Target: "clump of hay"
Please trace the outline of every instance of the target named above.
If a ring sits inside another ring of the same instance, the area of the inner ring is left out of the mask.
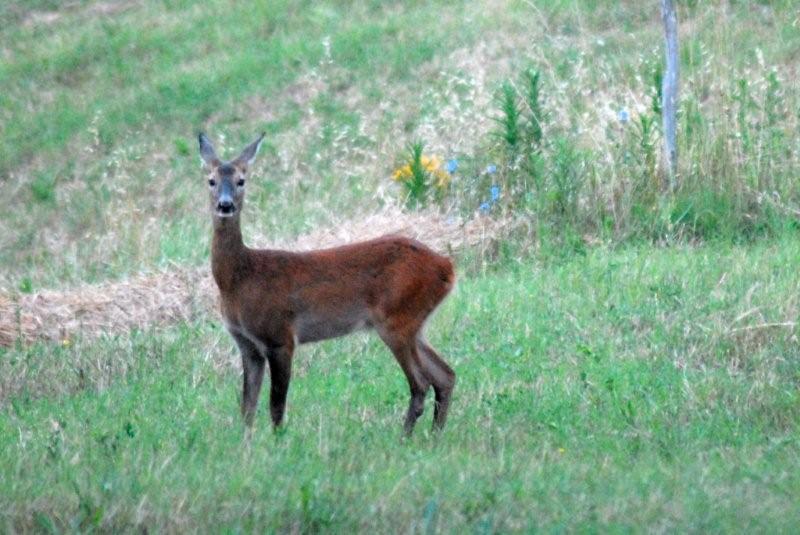
[[[215,310],[218,294],[208,266],[201,268],[181,268],[153,274],[143,274],[120,281],[81,286],[64,291],[43,290],[32,294],[14,295],[0,293],[0,346],[9,346],[18,341],[27,343],[38,340],[64,341],[76,336],[90,337],[191,320]],[[391,208],[379,213],[312,232],[289,243],[271,243],[258,236],[253,246],[279,247],[300,251],[335,246],[389,234],[398,234],[416,238],[442,253],[451,254],[467,248],[489,246],[507,225],[505,220],[481,217],[466,220],[431,212],[410,214]]]
[[[125,280],[92,285],[85,285],[64,291],[45,290],[13,299],[6,295],[0,296],[0,345],[9,346],[17,340],[28,342],[36,340],[65,341],[77,335],[94,336],[104,333],[113,333],[154,325],[162,325],[183,320],[189,320],[214,305],[213,282],[201,269],[177,269],[169,272],[135,276]]]

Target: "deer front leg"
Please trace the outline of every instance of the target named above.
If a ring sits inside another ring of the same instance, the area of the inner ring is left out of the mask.
[[[271,383],[270,400],[270,411],[273,424],[276,428],[281,425],[284,416],[287,396],[291,375],[291,368],[293,352],[293,346],[290,344],[270,349],[268,356],[268,360],[270,368]]]
[[[243,383],[241,403],[241,411],[246,427],[252,427],[261,388],[266,363],[264,358],[252,342],[240,335],[234,335],[234,338],[240,350],[242,360],[243,374]]]

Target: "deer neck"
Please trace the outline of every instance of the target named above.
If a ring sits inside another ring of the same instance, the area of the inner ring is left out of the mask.
[[[214,225],[211,256],[212,272],[220,291],[224,292],[232,290],[236,284],[245,274],[248,268],[248,259],[246,249],[243,243],[239,218],[238,214],[229,218],[214,217]]]

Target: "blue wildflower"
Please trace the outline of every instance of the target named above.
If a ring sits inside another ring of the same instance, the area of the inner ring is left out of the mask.
[[[628,110],[624,108],[622,108],[617,112],[617,117],[620,122],[624,124],[628,122],[630,118]]]
[[[446,164],[446,168],[447,172],[451,174],[455,173],[458,168],[458,163],[456,159],[449,159]]]
[[[491,164],[486,167],[486,172],[489,174],[494,174],[497,170],[497,169],[496,165],[492,164]]]
[[[479,207],[479,211],[482,213],[487,213],[489,212],[491,207],[489,203],[487,202],[483,202]]]
[[[494,203],[495,202],[499,199],[501,191],[501,187],[498,185],[492,185],[490,188],[490,202]]]

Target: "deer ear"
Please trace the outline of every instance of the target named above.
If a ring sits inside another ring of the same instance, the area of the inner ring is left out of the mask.
[[[233,163],[242,169],[245,170],[251,166],[254,161],[263,140],[265,136],[265,132],[262,132],[258,139],[257,139],[245,148],[241,154],[235,159]]]
[[[199,148],[201,160],[204,166],[213,167],[211,168],[218,167],[221,163],[215,152],[215,150],[212,144],[205,134],[201,132],[198,137],[199,143]]]

